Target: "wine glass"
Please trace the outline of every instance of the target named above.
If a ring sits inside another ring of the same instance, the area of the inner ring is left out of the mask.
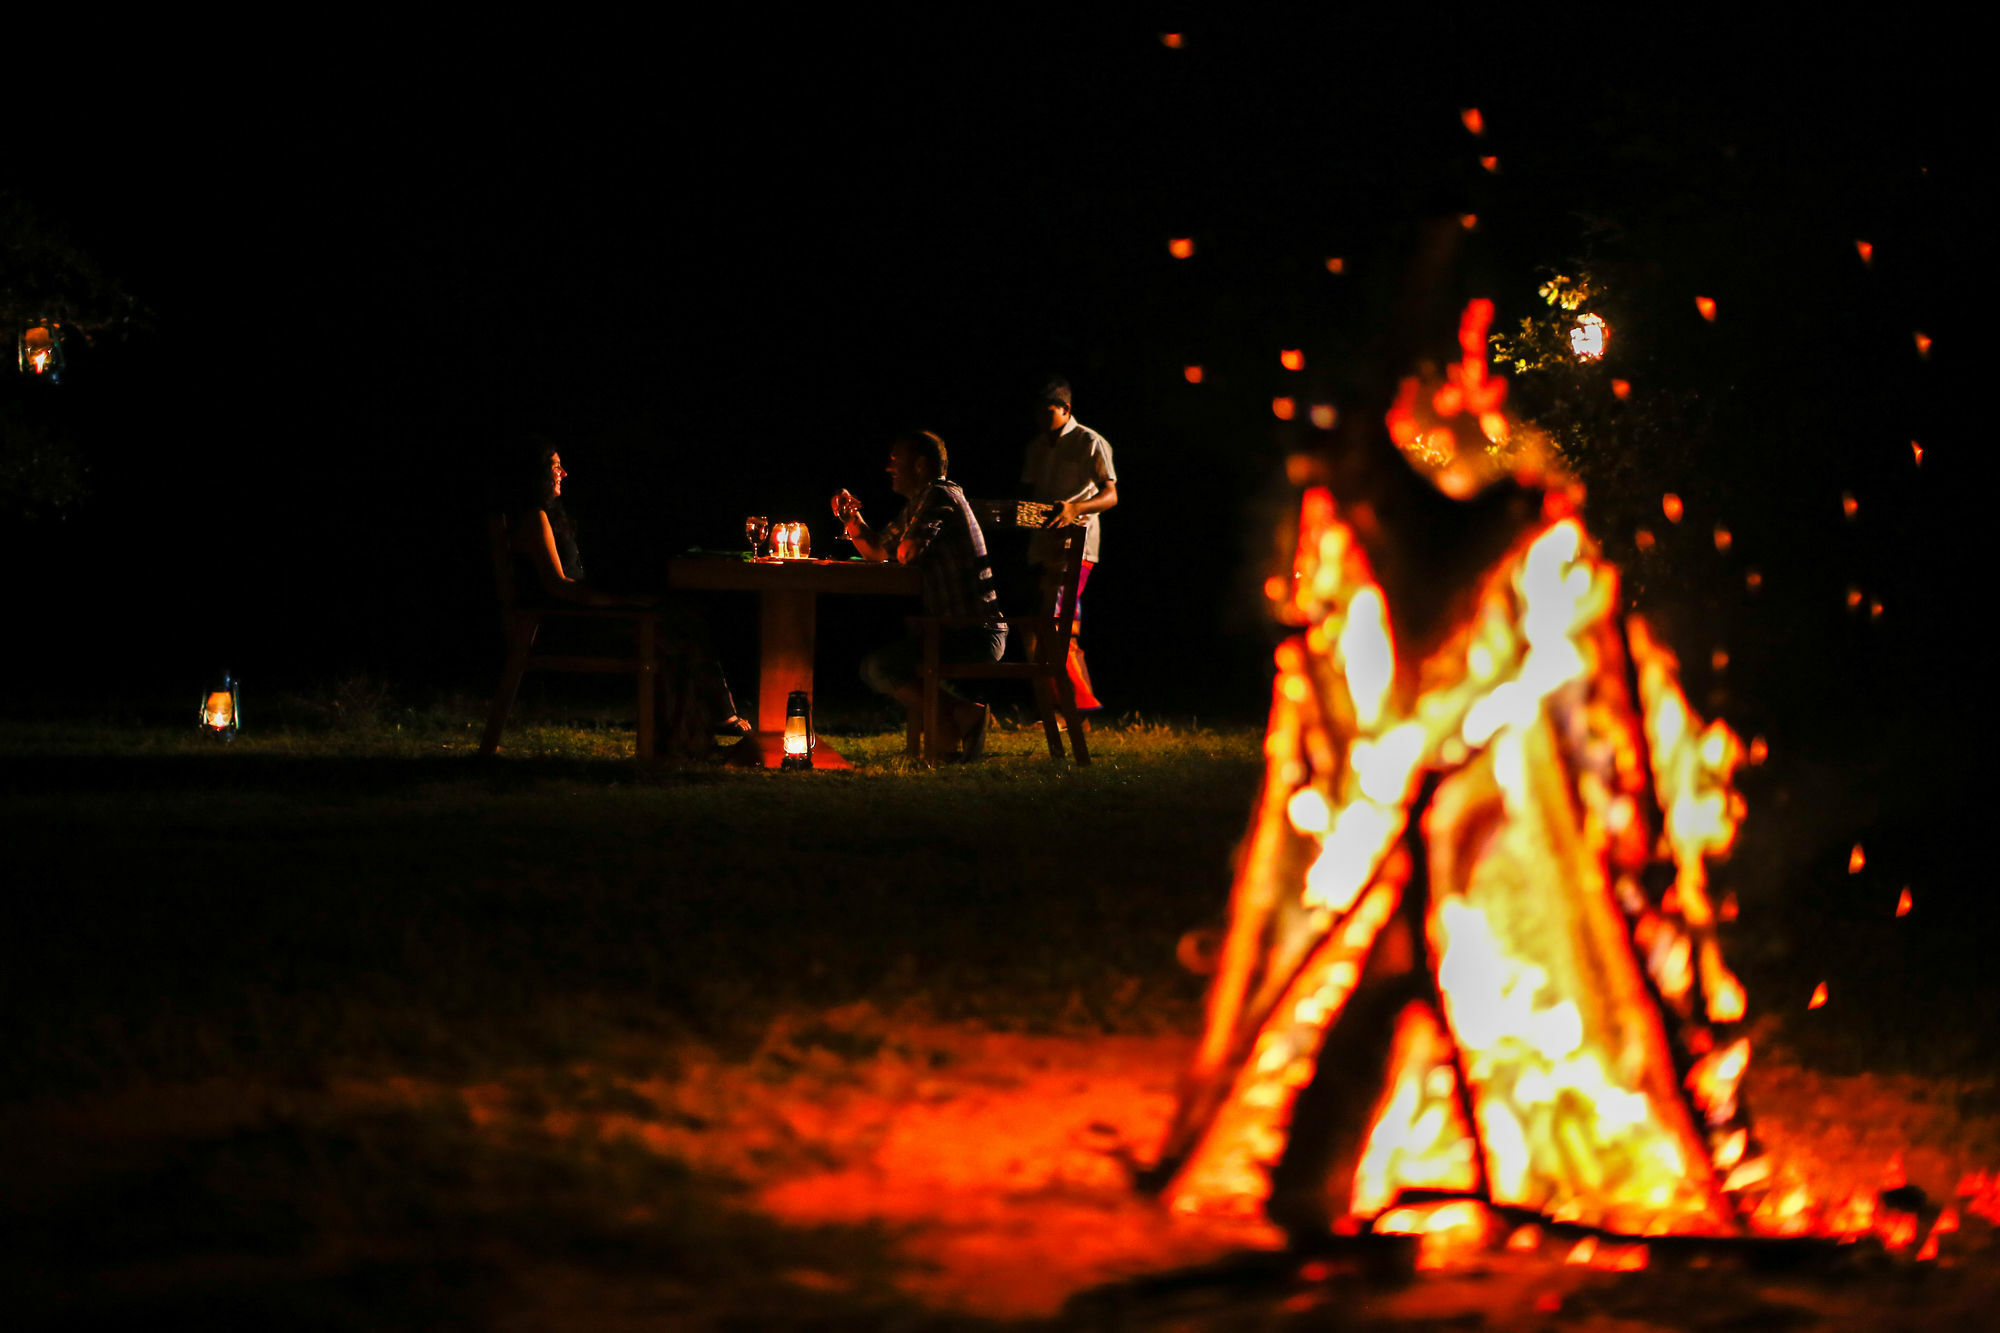
[[[750,548],[749,554],[754,558],[758,556],[760,547],[770,527],[769,518],[761,516],[750,516],[745,519],[745,532]]]

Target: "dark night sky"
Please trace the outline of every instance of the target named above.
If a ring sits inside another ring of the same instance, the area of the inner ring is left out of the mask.
[[[1632,303],[1633,366],[1700,387],[1728,406],[1694,476],[1659,478],[1728,518],[1746,549],[1809,576],[1892,587],[1909,636],[1869,669],[1878,686],[1924,680],[1950,635],[1946,611],[1969,565],[1969,436],[1949,405],[1973,330],[1961,275],[1973,252],[1971,124],[1941,36],[1920,32],[1593,34],[1395,27],[1332,17],[1308,29],[1188,21],[1187,49],[1167,51],[1153,30],[1050,23],[793,27],[716,21],[660,39],[619,33],[435,39],[243,66],[204,58],[116,61],[53,97],[59,129],[15,154],[7,182],[121,278],[155,313],[151,330],[77,355],[58,404],[36,403],[87,451],[94,497],[66,522],[7,534],[16,569],[30,568],[16,669],[58,675],[76,696],[174,710],[221,663],[262,689],[308,690],[365,670],[405,690],[484,692],[498,660],[479,523],[494,472],[529,428],[561,440],[594,569],[636,588],[684,546],[738,544],[743,513],[815,519],[843,483],[886,513],[880,456],[898,429],[937,429],[974,494],[1012,488],[1033,387],[1051,370],[1077,384],[1079,416],[1113,440],[1123,479],[1095,599],[1092,653],[1113,709],[1255,715],[1269,639],[1239,593],[1255,585],[1288,437],[1269,415],[1281,346],[1308,350],[1307,396],[1352,400],[1402,285],[1402,259],[1424,218],[1476,210],[1453,295],[1492,295],[1505,321],[1534,310],[1537,271],[1583,251],[1592,217],[1623,229],[1596,242],[1651,266]],[[822,615],[822,688],[860,697],[846,661],[895,623],[885,607]],[[1822,522],[1821,508],[1846,485],[1868,488],[1870,533]],[[727,661],[748,672],[750,620],[712,607]],[[1840,626],[1794,645],[1822,678]],[[1905,475],[1908,437],[1929,432],[1924,493]],[[1727,318],[1711,329],[1690,314],[1693,292],[1716,295]],[[1940,340],[1921,370],[1905,350],[1919,324]],[[1457,112],[1476,103],[1492,130],[1475,146]],[[1661,592],[1698,620],[1707,591]],[[1872,274],[1852,259],[1859,234],[1879,245]],[[1164,242],[1195,237],[1197,259],[1176,265]],[[1185,361],[1209,368],[1199,389],[1180,380]],[[1745,659],[1784,662],[1780,637]]]

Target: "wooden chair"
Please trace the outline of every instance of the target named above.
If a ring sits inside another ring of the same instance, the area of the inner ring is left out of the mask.
[[[479,752],[490,757],[495,751],[524,673],[529,670],[587,673],[629,673],[635,676],[638,718],[636,757],[645,761],[655,754],[655,704],[658,677],[656,651],[659,612],[640,608],[598,608],[568,604],[524,604],[517,596],[514,561],[509,542],[509,521],[503,514],[488,518],[488,532],[506,654]],[[636,636],[635,656],[625,658],[532,653],[542,622],[550,617],[630,623]]]
[[[1059,762],[1065,757],[1056,713],[1063,717],[1078,766],[1090,763],[1085,727],[1066,668],[1074,623],[1076,598],[1081,575],[1086,527],[1075,525],[1058,530],[1061,543],[1060,575],[1054,592],[1033,614],[985,619],[961,617],[918,617],[924,653],[918,672],[923,706],[908,722],[907,750],[934,765],[942,759],[939,692],[944,680],[1019,679],[1031,682],[1051,757]],[[1023,659],[953,663],[940,660],[943,630],[987,624],[1006,624],[1013,639],[1025,630],[1035,631],[1036,645]],[[984,533],[1047,528],[1056,506],[1008,500],[967,500]]]

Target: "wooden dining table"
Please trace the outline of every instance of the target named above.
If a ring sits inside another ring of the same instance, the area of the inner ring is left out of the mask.
[[[755,720],[758,731],[742,743],[745,755],[768,767],[778,766],[787,700],[792,692],[813,690],[817,600],[822,595],[918,596],[921,591],[921,572],[913,566],[848,559],[770,558],[751,559],[725,554],[688,554],[669,560],[667,584],[676,589],[757,593],[759,600],[759,661]],[[846,767],[846,761],[822,741],[814,753],[815,767]]]

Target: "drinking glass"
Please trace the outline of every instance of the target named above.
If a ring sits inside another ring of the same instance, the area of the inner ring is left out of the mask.
[[[749,554],[754,558],[758,556],[760,547],[770,527],[768,518],[761,516],[750,516],[745,519],[745,532],[750,548]]]

